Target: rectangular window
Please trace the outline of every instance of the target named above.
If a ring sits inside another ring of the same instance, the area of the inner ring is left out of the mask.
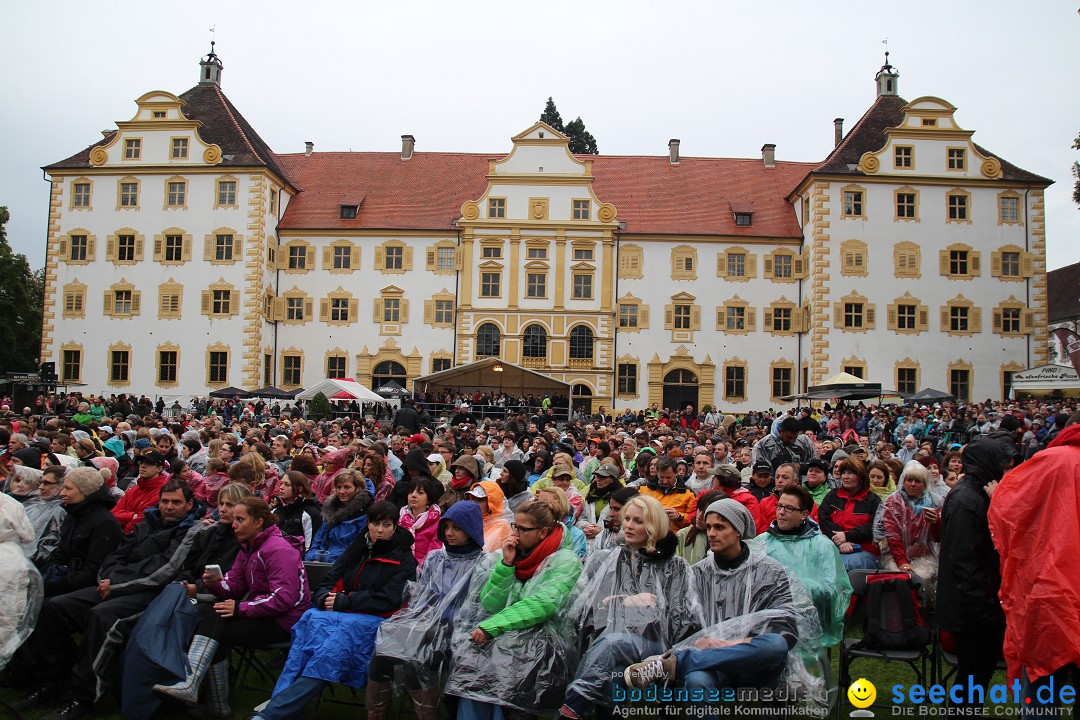
[[[734,213],[735,221],[736,226],[747,227],[752,225],[752,213]]]
[[[286,297],[285,302],[285,319],[289,321],[296,321],[301,322],[305,320],[304,311],[304,298],[300,297]]]
[[[913,193],[896,193],[896,218],[916,218],[916,195]]]
[[[158,383],[177,383],[177,371],[178,351],[160,351],[158,355]]]
[[[673,305],[673,324],[672,326],[674,330],[692,330],[692,325],[691,319],[692,317],[692,309],[690,305],[682,304]]]
[[[358,214],[358,205],[341,205],[339,209],[339,217],[342,219],[355,219]]]
[[[956,397],[957,401],[966,403],[970,401],[970,377],[971,371],[967,369],[951,369],[949,374],[950,382],[949,393]]]
[[[590,219],[591,200],[573,200],[573,214],[572,216],[574,220],[584,220],[586,221]]]
[[[573,277],[572,299],[591,300],[593,297],[593,275],[584,273],[575,273]]]
[[[62,358],[62,381],[79,381],[81,374],[81,350],[64,350]]]
[[[433,310],[433,318],[434,324],[441,325],[452,325],[454,322],[454,305],[452,300],[435,300]]]
[[[617,371],[617,394],[622,395],[637,395],[637,364],[619,364]]]
[[[482,246],[481,251],[481,259],[502,259],[502,246],[489,246]]]
[[[167,205],[170,207],[183,207],[186,203],[186,182],[182,181],[172,181],[168,183]]]
[[[775,332],[790,332],[792,328],[792,308],[772,308],[772,330]]]
[[[328,379],[346,378],[346,357],[342,356],[332,356],[327,358],[327,366],[326,375]]]
[[[1006,196],[999,199],[999,222],[1006,223],[1014,223],[1019,221],[1019,197],[1014,197]]]
[[[576,261],[594,261],[594,250],[591,248],[575,248],[573,252],[573,259]]]
[[[951,194],[948,197],[948,220],[954,220],[963,221],[968,219],[968,199],[967,195]]]
[[[912,168],[912,162],[913,148],[910,146],[896,146],[894,150],[894,168]]]
[[[950,322],[950,332],[969,332],[969,308],[965,306],[955,306],[950,306],[949,312]]]
[[[741,366],[725,366],[725,398],[742,398],[746,396],[745,383],[746,368]]]
[[[333,269],[341,269],[346,270],[351,269],[352,248],[347,246],[333,246],[333,252],[332,265]]]
[[[400,321],[400,299],[396,298],[383,298],[383,322],[389,322],[396,323]]]
[[[530,259],[546,260],[548,256],[548,249],[545,247],[527,247],[527,258]]]
[[[403,270],[404,247],[400,246],[388,246],[384,248],[384,269],[389,270]]]
[[[1017,278],[1021,276],[1020,259],[1020,253],[1013,251],[1006,251],[1001,253],[1001,277]]]
[[[861,366],[843,366],[842,369],[843,372],[851,375],[858,378],[863,379],[865,374],[865,369]]]
[[[297,355],[284,355],[282,362],[282,384],[285,386],[296,386],[300,385],[301,377],[301,357]]]
[[[187,159],[188,157],[189,140],[186,138],[173,138],[171,145],[171,159]]]
[[[345,323],[349,322],[350,307],[351,303],[349,298],[330,298],[330,321]],[[386,307],[388,307],[390,302],[400,304],[400,300],[396,299],[384,301],[384,313]],[[393,322],[398,322],[399,311],[395,307]],[[386,321],[391,321],[388,317]]]
[[[234,239],[232,234],[217,234],[215,240],[215,252],[214,257],[215,261],[231,262],[233,258]]]
[[[69,241],[69,257],[70,261],[81,262],[87,261],[88,240],[86,235],[71,235]]]
[[[863,193],[860,191],[844,191],[843,196],[843,214],[846,216],[863,216]]]
[[[950,275],[967,275],[969,270],[969,252],[965,250],[952,250],[949,252],[950,264]]]
[[[228,377],[228,359],[229,353],[226,351],[213,351],[209,353],[208,376],[208,383],[215,384],[226,384]]]
[[[638,328],[639,306],[636,304],[619,304],[619,328]]]
[[[921,125],[925,127],[933,127],[937,125],[937,121],[936,118],[922,118]]]
[[[526,297],[531,298],[545,298],[547,294],[546,291],[546,285],[547,273],[535,273],[531,272],[526,275],[527,280],[526,287]]]
[[[789,367],[774,367],[772,371],[772,396],[777,398],[786,396],[792,394],[792,379],[793,369]]]
[[[156,110],[152,112],[152,119],[166,119],[167,115],[166,111],[160,111]]]
[[[114,292],[113,315],[132,315],[132,291],[128,290],[116,290]]]
[[[964,170],[966,165],[966,149],[962,148],[949,148],[947,152],[948,170]]]
[[[306,270],[307,248],[301,245],[294,245],[289,246],[288,269],[293,270]]]
[[[110,381],[116,383],[122,383],[127,382],[129,378],[130,356],[130,352],[126,350],[115,350],[110,352]]]
[[[746,253],[727,253],[727,277],[746,277]]]
[[[125,182],[120,184],[120,207],[138,207],[138,183],[130,182]]]
[[[844,303],[844,327],[849,328],[861,328],[864,324],[864,307],[863,303]]]
[[[73,188],[73,198],[72,203],[73,207],[80,208],[90,207],[91,201],[91,187],[90,183],[74,183]]]
[[[212,305],[211,308],[213,315],[229,315],[231,312],[231,290],[227,289],[216,289],[211,292]]]
[[[917,368],[897,368],[896,372],[897,386],[897,392],[905,395],[917,393],[916,381],[917,382]]]
[[[725,327],[727,331],[742,331],[746,329],[746,308],[742,306],[729,306],[725,308]]]
[[[135,262],[136,239],[134,235],[118,235],[116,239],[116,259],[120,262]]]
[[[183,258],[183,236],[171,234],[164,237],[163,258],[163,262],[182,262]]]
[[[222,180],[218,182],[218,205],[237,205],[237,182]]]
[[[897,329],[902,330],[917,330],[917,306],[909,304],[899,304],[897,307]]]
[[[141,158],[141,139],[126,139],[124,146],[124,158],[128,160],[137,160]]]
[[[793,256],[789,255],[775,255],[773,265],[773,278],[789,279],[793,278]]]
[[[276,211],[277,197],[277,189],[271,188],[269,195],[269,213],[273,215]]]
[[[263,382],[264,386],[268,386],[273,385],[273,357],[269,354],[264,354],[263,363]]]
[[[493,298],[501,295],[501,272],[481,272],[481,289],[480,296]]]
[[[451,367],[451,358],[434,358],[432,361],[432,372],[438,372],[450,369]]]
[[[456,267],[456,248],[452,247],[438,247],[436,253],[436,270],[441,271],[453,271]]]
[[[506,218],[506,198],[489,198],[488,203],[488,218]]]
[[[1002,334],[1021,334],[1021,308],[1003,308],[1001,312],[1002,314]]]

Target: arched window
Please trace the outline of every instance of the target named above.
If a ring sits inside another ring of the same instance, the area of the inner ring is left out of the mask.
[[[392,380],[403,387],[406,387],[407,379],[405,367],[394,361],[384,361],[377,364],[374,368],[372,374],[372,388],[377,388],[382,386]]]
[[[500,355],[501,343],[501,334],[499,328],[493,323],[485,323],[478,328],[476,338],[476,357],[497,357]]]
[[[569,338],[569,355],[571,359],[592,359],[594,355],[594,336],[592,330],[588,326],[580,325],[571,330]]]
[[[525,328],[523,336],[523,357],[528,358],[547,358],[547,333],[543,326],[536,324],[532,324]]]

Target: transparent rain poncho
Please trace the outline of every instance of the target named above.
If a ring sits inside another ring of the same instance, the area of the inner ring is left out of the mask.
[[[0,670],[6,666],[15,652],[33,631],[44,597],[42,577],[28,558],[34,552],[35,532],[21,504],[9,495],[0,493]]]
[[[876,515],[873,526],[875,540],[884,542],[888,552],[898,567],[906,561],[914,566],[918,565],[916,572],[921,576],[928,574],[924,579],[929,580],[936,578],[940,543],[932,534],[932,525],[924,520],[924,511],[929,508],[940,510],[944,499],[928,490],[918,498],[911,498],[902,486],[882,502]]]
[[[826,675],[828,671],[818,650],[821,646],[822,631],[817,612],[806,589],[796,577],[779,562],[767,556],[762,540],[751,540],[746,543],[750,552],[749,558],[736,568],[725,569],[716,564],[711,554],[692,567],[692,584],[704,611],[704,629],[678,644],[675,650],[696,649],[702,641],[713,640],[733,641],[768,633],[793,634],[797,637],[797,644],[788,654],[788,662],[778,690],[784,690],[793,703],[806,708],[808,712],[822,712],[828,705]]]
[[[486,557],[480,548],[466,554],[450,554],[440,548],[430,552],[421,567],[419,579],[408,586],[408,604],[379,626],[376,644],[375,656],[394,658],[407,666],[406,673],[414,673],[423,688],[437,685],[439,671],[449,656],[451,636],[458,611],[468,592],[473,572]]]
[[[474,571],[467,597],[454,624],[450,673],[444,690],[447,694],[535,714],[552,713],[562,705],[565,686],[573,676],[578,660],[574,630],[568,610],[571,593],[582,569],[582,562],[571,547],[570,534],[564,530],[561,548],[543,560],[532,577],[523,583],[514,579],[503,608],[492,611],[486,609],[481,599],[482,592],[502,561],[502,552],[489,554]],[[471,640],[471,633],[482,623],[509,609],[517,620],[484,645],[478,645]]]

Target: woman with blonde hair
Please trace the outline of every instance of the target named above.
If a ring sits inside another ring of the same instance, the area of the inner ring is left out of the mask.
[[[587,540],[582,530],[573,524],[573,508],[564,490],[556,485],[537,491],[536,498],[549,504],[566,526],[571,539],[573,548],[579,557],[584,561],[587,553]]]
[[[930,491],[930,472],[920,461],[912,460],[907,463],[901,478],[900,487],[882,503],[875,519],[874,536],[883,546],[881,561],[884,570],[915,573],[932,588],[936,582],[941,525],[940,512],[944,499]]]
[[[575,677],[567,689],[560,717],[576,719],[588,714],[597,703],[612,704],[611,677],[640,657],[658,654],[694,633],[701,627],[700,612],[691,589],[689,564],[676,554],[677,540],[670,527],[664,507],[653,497],[639,495],[630,499],[622,508],[622,544],[596,553],[590,557],[579,580],[571,616],[576,623],[582,658]]]

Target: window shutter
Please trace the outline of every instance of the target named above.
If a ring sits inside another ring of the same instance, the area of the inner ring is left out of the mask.
[[[864,326],[869,329],[874,329],[876,324],[876,307],[872,304],[867,303],[864,307]]]
[[[314,247],[310,245],[306,247],[305,256],[305,270],[313,270],[315,267],[315,251]]]
[[[971,276],[978,276],[982,273],[980,267],[981,263],[980,259],[981,253],[978,251],[970,251],[969,254],[970,258],[969,263],[969,268]]]
[[[1002,253],[999,251],[992,251],[991,256],[991,277],[1001,277],[1002,273]]]
[[[801,323],[800,332],[809,332],[810,328],[811,309],[808,304],[801,309]]]
[[[95,261],[96,243],[96,238],[93,236],[89,236],[87,239],[87,253],[86,255],[87,261]]]
[[[995,309],[992,316],[992,331],[995,333],[1001,333],[1003,324],[1002,319],[1003,314],[1001,310]]]
[[[240,315],[240,307],[241,295],[237,290],[228,290],[229,310],[229,316],[236,316]]]
[[[376,324],[381,324],[383,321],[383,303],[381,298],[375,298],[373,304],[374,307],[373,320]]]
[[[793,273],[796,279],[803,279],[805,275],[805,262],[804,258],[800,256],[796,256],[793,260]]]
[[[284,319],[285,311],[285,305],[286,301],[284,297],[273,298],[271,318],[272,321],[279,321]]]
[[[691,329],[697,331],[701,330],[701,315],[700,306],[694,305],[691,310]]]
[[[948,276],[950,273],[949,250],[941,250],[939,253],[939,273],[944,276]]]
[[[135,260],[138,262],[143,260],[144,254],[144,236],[140,235],[137,235],[135,241]]]
[[[888,304],[887,309],[887,329],[892,330],[896,330],[898,321],[897,316],[897,304]]]
[[[764,257],[764,266],[763,277],[766,279],[773,279],[773,257],[771,254]]]
[[[115,240],[115,236],[108,236],[107,240],[106,251],[106,260],[111,261],[115,261],[116,257],[115,252],[115,248],[116,244]]]
[[[461,271],[463,263],[462,258],[463,254],[461,250],[457,249],[455,253],[455,270]]]
[[[350,245],[350,269],[354,270],[358,270],[360,265],[360,247],[356,245]]]
[[[745,328],[747,332],[751,332],[756,331],[756,309],[748,307],[745,312]]]
[[[154,235],[153,254],[153,261],[160,262],[163,260],[163,236],[159,234]]]
[[[320,313],[319,320],[322,322],[328,322],[329,318],[329,300],[323,297],[320,301]]]
[[[673,329],[673,305],[665,305],[665,329]]]
[[[402,299],[400,302],[400,312],[399,321],[403,324],[408,322],[409,305],[409,301],[406,299]]]
[[[201,292],[201,313],[205,315],[210,315],[211,311],[211,293],[208,289]]]
[[[206,235],[204,238],[204,261],[209,261],[213,260],[216,239],[214,235]]]
[[[1021,333],[1026,334],[1031,334],[1034,330],[1035,323],[1033,310],[1023,310],[1021,314]]]
[[[844,320],[843,313],[843,303],[834,303],[833,310],[834,308],[834,325],[839,328],[844,326],[843,324]]]
[[[327,246],[323,248],[322,261],[323,269],[329,269],[333,268],[333,258],[334,248],[331,246]]]
[[[434,325],[434,307],[433,309],[434,302],[431,300],[424,300],[424,323],[430,325]]]
[[[921,331],[928,331],[928,308],[925,306],[919,306],[918,311],[918,329]]]
[[[746,266],[746,277],[751,278],[757,278],[757,256],[749,253],[746,256],[745,268]]]
[[[766,332],[773,332],[773,313],[771,309],[765,309],[763,317],[763,330]]]
[[[141,301],[141,291],[132,291],[131,314],[133,315],[137,315],[140,313]]]
[[[1022,252],[1020,261],[1022,277],[1029,278],[1034,275],[1033,262],[1033,255],[1029,252]]]
[[[241,234],[237,233],[233,233],[233,249],[232,260],[235,262],[243,259],[242,256],[243,251]]]
[[[940,330],[943,332],[949,332],[951,328],[950,321],[950,310],[949,306],[942,306],[940,313],[940,317],[941,325]]]
[[[428,271],[432,271],[436,270],[436,250],[434,248],[426,250],[426,268]]]
[[[385,269],[385,251],[384,247],[375,247],[375,268],[380,271]]]
[[[62,260],[68,260],[68,242],[66,237],[62,237],[59,239],[58,254]]]
[[[314,319],[313,304],[313,300],[310,298],[305,298],[303,305],[303,322],[308,322]]]
[[[981,314],[982,310],[978,307],[974,307],[969,310],[970,314],[969,330],[972,332],[977,333],[981,332]]]
[[[726,254],[721,252],[717,256],[717,277],[726,277],[727,271],[727,261]]]
[[[406,246],[403,251],[403,270],[411,270],[413,261],[413,248]]]
[[[192,236],[184,233],[182,241],[182,261],[187,262],[192,260]]]
[[[638,305],[638,325],[639,329],[647,328],[649,324],[649,307],[644,305]]]
[[[103,314],[111,316],[114,312],[113,306],[114,300],[114,295],[112,290],[106,290],[104,293],[104,305]]]

